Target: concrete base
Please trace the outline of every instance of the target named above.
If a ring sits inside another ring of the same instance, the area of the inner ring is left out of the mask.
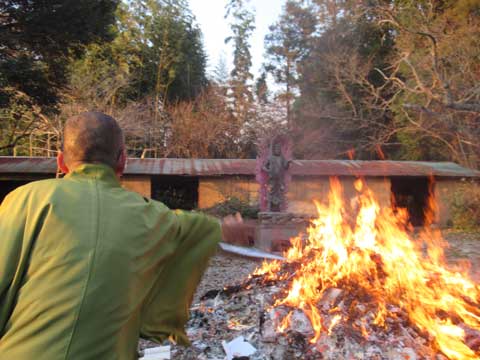
[[[297,236],[300,233],[305,232],[311,218],[310,216],[301,214],[281,213],[267,212],[269,213],[259,213],[259,222],[256,229],[255,243],[255,247],[268,252],[281,252],[290,247],[290,239]]]

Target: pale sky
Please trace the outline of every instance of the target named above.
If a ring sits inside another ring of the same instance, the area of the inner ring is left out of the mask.
[[[226,45],[223,40],[231,34],[228,23],[224,17],[227,0],[189,0],[191,9],[197,20],[204,36],[204,44],[205,50],[208,56],[208,68],[210,72],[218,63],[223,52],[227,61],[227,65],[231,68],[232,64],[232,49],[231,44]],[[260,70],[263,62],[264,52],[264,38],[268,31],[268,27],[272,24],[276,22],[282,10],[285,0],[250,0],[250,6],[255,9],[255,14],[256,28],[250,40],[253,65],[251,71],[256,78],[260,74]]]

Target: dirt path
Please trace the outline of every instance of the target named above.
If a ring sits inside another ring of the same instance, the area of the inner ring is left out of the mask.
[[[450,246],[446,251],[446,255],[449,262],[455,262],[467,260],[471,263],[470,273],[473,280],[480,284],[480,232],[474,233],[467,233],[449,230],[443,232],[443,236],[448,242]]]

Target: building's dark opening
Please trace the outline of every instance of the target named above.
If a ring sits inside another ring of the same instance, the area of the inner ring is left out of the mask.
[[[191,210],[197,207],[198,203],[198,187],[199,183],[198,178],[194,177],[178,176],[153,176],[151,184],[151,197],[162,202],[170,208],[175,209]]]
[[[410,222],[415,226],[422,226],[425,221],[425,212],[428,206],[429,188],[429,179],[426,177],[393,177],[391,180],[391,190],[393,198],[393,203],[395,207],[407,209],[410,217]]]
[[[2,203],[7,194],[14,190],[15,189],[32,181],[24,180],[0,180],[0,203]]]

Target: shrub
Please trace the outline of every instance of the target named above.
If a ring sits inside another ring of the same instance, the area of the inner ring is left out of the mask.
[[[218,217],[225,217],[225,216],[237,213],[237,212],[241,214],[243,218],[247,218],[254,219],[258,218],[258,214],[259,210],[258,206],[253,206],[244,201],[236,197],[232,197],[227,199],[227,200],[203,211],[209,214]]]
[[[464,230],[475,230],[480,228],[480,188],[479,184],[466,182],[454,193],[454,201],[452,209],[452,224],[454,228]]]

